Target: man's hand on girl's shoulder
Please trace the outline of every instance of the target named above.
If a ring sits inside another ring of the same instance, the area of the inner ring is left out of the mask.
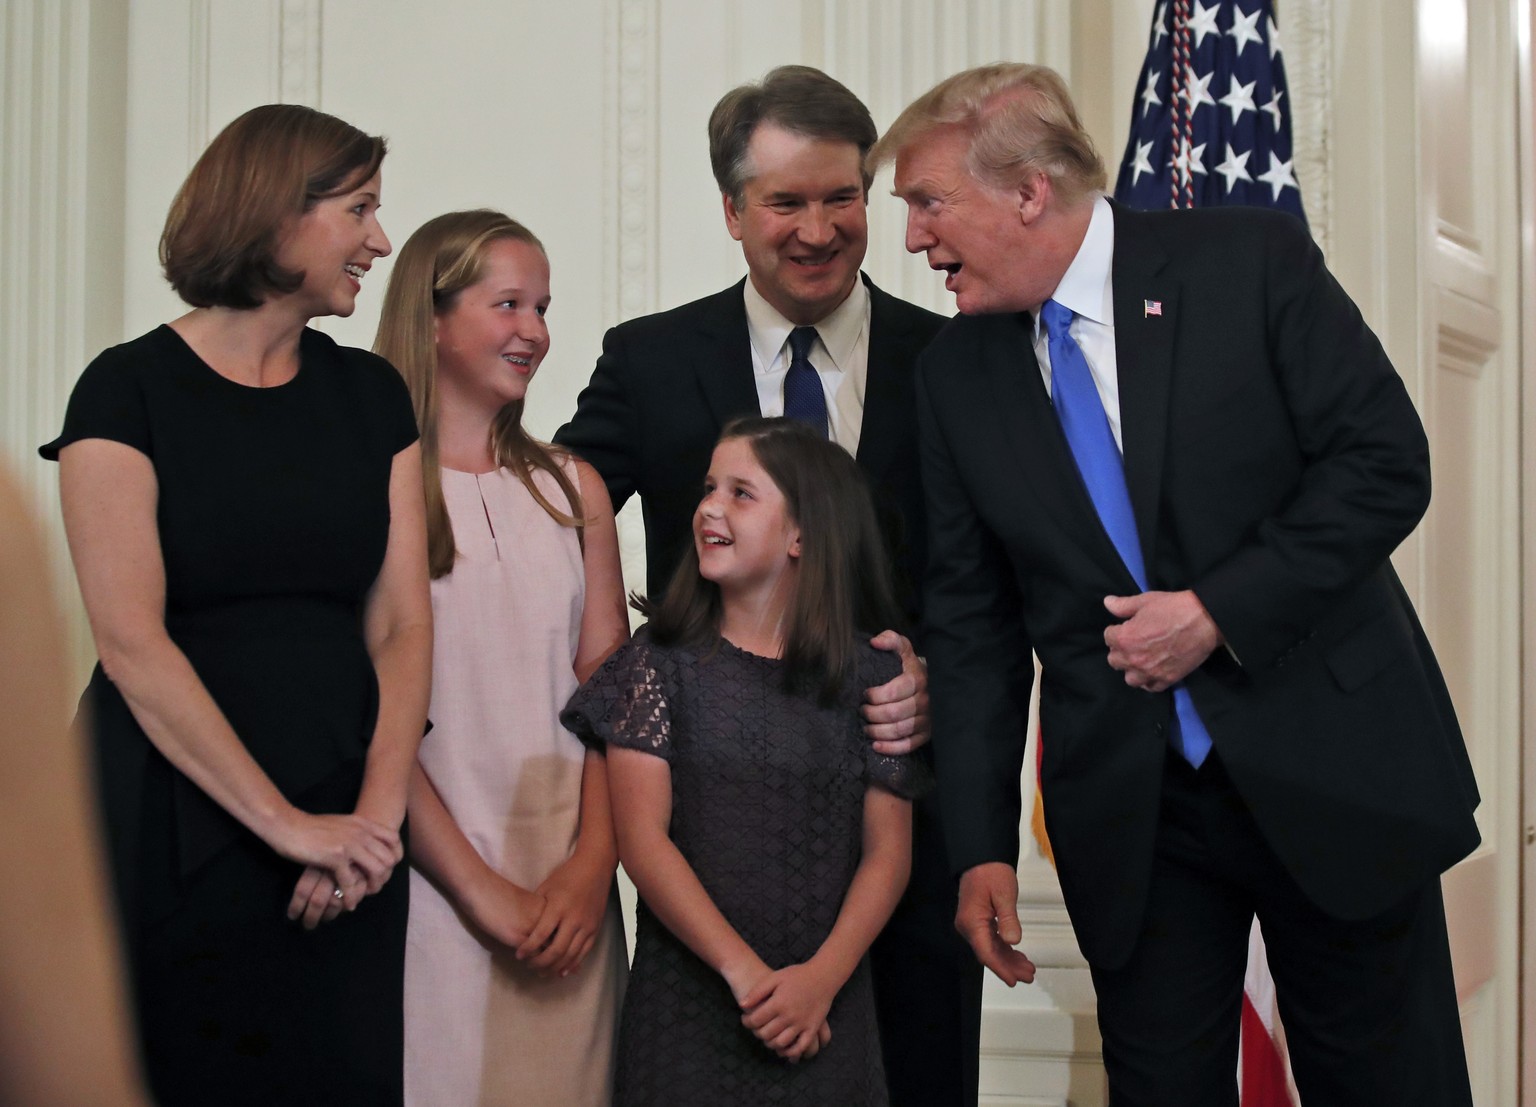
[[[874,648],[896,652],[902,663],[902,673],[885,684],[867,689],[861,712],[865,721],[864,732],[878,754],[892,756],[910,753],[929,742],[931,734],[926,663],[916,655],[909,639],[893,630],[886,630],[870,640]]]

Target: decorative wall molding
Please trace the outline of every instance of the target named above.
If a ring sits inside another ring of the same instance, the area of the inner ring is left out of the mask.
[[[0,236],[0,394],[4,460],[41,515],[56,580],[67,580],[68,562],[57,503],[57,469],[36,456],[36,447],[58,433],[70,391],[86,359],[86,307],[98,275],[114,273],[110,258],[94,270],[89,263],[85,213],[89,203],[89,118],[92,8],[87,4],[57,4],[42,0],[8,0],[0,20],[0,88],[7,108],[0,116]],[[58,586],[54,593],[70,604],[69,643],[80,669],[91,655],[89,636],[71,586]]]
[[[1333,161],[1331,115],[1334,98],[1332,66],[1334,54],[1333,27],[1333,0],[1290,0],[1282,7],[1279,31],[1290,91],[1294,168],[1311,232],[1326,256],[1332,240],[1333,218],[1331,187],[1336,173]]]
[[[211,45],[212,23],[211,0],[188,0],[188,94],[187,98],[188,120],[188,154],[187,165],[191,166],[201,154],[212,137],[209,116],[209,107],[211,96]]]
[[[282,0],[279,29],[280,40],[278,87],[281,102],[320,107],[323,10],[323,0]]]
[[[609,133],[616,158],[616,173],[610,180],[610,187],[616,187],[617,236],[607,253],[617,264],[613,311],[607,315],[612,323],[654,311],[657,270],[655,242],[658,186],[656,156],[658,116],[656,89],[659,61],[658,0],[620,0],[616,8],[615,65],[609,68],[617,83],[609,98],[616,106],[616,129]]]
[[[605,162],[603,215],[604,241],[603,319],[605,327],[656,310],[658,193],[657,145],[658,135],[657,75],[659,49],[657,0],[613,0],[605,26],[604,59],[605,88],[604,105]],[[643,519],[636,499],[616,519],[624,579],[633,590],[645,591],[645,547]]]

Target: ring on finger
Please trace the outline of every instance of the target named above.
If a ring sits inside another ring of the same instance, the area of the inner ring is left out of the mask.
[[[343,891],[339,885],[333,889],[332,896],[333,899],[339,902],[344,900],[345,896]]]

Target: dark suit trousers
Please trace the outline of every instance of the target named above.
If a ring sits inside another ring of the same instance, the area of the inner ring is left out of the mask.
[[[891,1107],[975,1107],[978,1097],[982,970],[969,947],[953,929],[958,885],[950,873],[940,825],[936,793],[914,802],[912,871],[906,893],[870,951],[880,1037]]]
[[[1308,901],[1267,846],[1215,753],[1197,771],[1171,752],[1166,761],[1153,875],[1146,917],[1129,964],[1112,972],[1093,971],[1113,1107],[1235,1107],[1240,1010],[1251,920],[1257,915],[1263,931],[1299,1093],[1305,1107],[1460,1107],[1471,1100],[1438,880],[1374,919],[1350,923],[1325,915]]]

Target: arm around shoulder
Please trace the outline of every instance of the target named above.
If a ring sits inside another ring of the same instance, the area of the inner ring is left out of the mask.
[[[639,461],[634,452],[640,437],[628,381],[626,342],[620,326],[605,333],[602,351],[589,382],[579,395],[575,414],[554,436],[555,443],[571,451],[594,467],[604,482],[611,503],[617,511],[637,489]]]

